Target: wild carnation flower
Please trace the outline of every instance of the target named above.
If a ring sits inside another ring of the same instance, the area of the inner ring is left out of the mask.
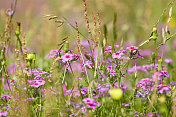
[[[110,71],[110,77],[115,76],[116,73],[114,71]]]
[[[87,65],[89,69],[90,67],[90,69],[94,67],[94,64],[90,61],[86,61],[85,64],[86,67]]]
[[[6,111],[0,111],[0,117],[7,116],[8,114],[8,112]]]
[[[105,50],[105,53],[110,52],[112,52],[112,46],[107,46]]]
[[[169,76],[168,72],[162,70],[160,71],[162,75],[163,76],[169,78]]]
[[[73,114],[69,115],[69,117],[73,117],[78,115],[76,114]]]
[[[12,97],[8,95],[4,95],[4,93],[2,97],[1,95],[1,99],[3,99],[7,100],[12,99]]]
[[[53,58],[59,56],[59,54],[65,52],[63,50],[59,50],[55,49],[57,50],[51,50],[50,53],[45,57],[49,58]]]
[[[111,71],[111,68],[113,67],[109,66],[107,67],[107,71]]]
[[[87,108],[90,108],[95,109],[97,105],[99,108],[100,104],[99,102],[95,102],[95,99],[88,98],[84,98],[86,99],[83,99],[83,101],[86,105],[87,103]]]
[[[67,53],[61,56],[62,60],[64,63],[69,61],[73,60],[73,54],[69,54]]]
[[[122,103],[122,105],[124,105],[126,107],[130,106],[132,103]]]
[[[118,88],[110,90],[109,89],[109,93],[112,98],[112,99],[117,100],[121,99],[123,95],[123,93],[122,89]]]
[[[159,93],[169,93],[170,91],[170,87],[169,86],[160,84],[160,85],[157,86],[158,92]]]
[[[112,54],[112,58],[116,59],[120,59],[123,54],[124,53],[118,52]]]
[[[165,63],[169,64],[173,63],[173,60],[171,59],[165,59]]]
[[[138,50],[138,47],[134,46],[130,46],[130,47],[125,48],[130,51],[134,50]]]
[[[39,87],[45,84],[45,81],[43,80],[28,80],[29,86],[38,88]]]
[[[49,74],[50,75],[48,72],[44,71],[41,71],[43,70],[39,68],[37,69],[29,70],[28,75],[28,76],[32,76],[33,74],[34,78],[35,79],[39,79],[42,80],[40,79],[44,80],[45,78],[49,78]]]

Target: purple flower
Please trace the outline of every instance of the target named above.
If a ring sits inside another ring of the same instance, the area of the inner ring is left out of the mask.
[[[118,52],[112,54],[112,58],[116,59],[120,59],[123,54],[124,53]]]
[[[88,98],[84,98],[86,99],[83,99],[83,102],[86,104],[90,104],[95,102],[95,99]]]
[[[158,92],[159,93],[169,93],[170,91],[170,87],[169,86],[160,84],[160,85],[157,86]]]
[[[130,106],[132,103],[122,103],[122,105],[124,105],[126,107]]]
[[[141,87],[144,91],[147,90],[151,91],[152,89],[153,91],[153,84],[154,84],[153,80],[149,78],[144,78],[146,79],[141,79],[138,84],[137,87]]]
[[[69,115],[69,117],[73,117],[78,115],[76,114],[78,113]]]
[[[165,63],[169,64],[173,63],[173,60],[171,59],[165,59]]]
[[[45,57],[49,58],[53,58],[59,56],[59,54],[65,52],[62,50],[51,50],[50,53]]]
[[[107,46],[105,50],[105,53],[110,52],[112,52],[112,46]]]
[[[43,80],[28,80],[29,86],[38,88],[39,87],[45,84],[45,81]]]
[[[100,104],[99,102],[95,102],[95,99],[88,98],[84,98],[86,99],[83,99],[83,101],[86,105],[87,103],[87,108],[90,108],[95,109],[97,105],[99,108]]]
[[[163,76],[169,78],[169,76],[168,72],[162,70],[160,71],[162,75]]]
[[[143,50],[141,53],[142,56],[145,56],[150,57],[150,56],[152,52],[152,50]]]
[[[119,48],[119,45],[114,45],[114,47]]]
[[[101,88],[97,91],[100,92],[104,92],[109,91],[109,88]]]
[[[85,107],[82,107],[81,110],[82,114],[87,114],[87,111]]]
[[[94,64],[90,61],[86,61],[85,64],[86,67],[87,65],[89,69],[90,67],[90,69],[94,67]]]
[[[138,115],[145,115],[145,113],[141,113]]]
[[[82,78],[75,78],[76,80],[81,81],[82,81]]]
[[[9,10],[8,13],[9,16],[12,16],[14,14],[14,10]]]
[[[73,60],[73,54],[69,54],[67,53],[61,56],[62,60],[64,63],[69,61]]]
[[[4,95],[4,93],[2,97],[1,95],[1,99],[9,100],[13,98],[12,97],[8,95]]]
[[[107,67],[107,71],[111,71],[111,68],[113,67],[109,66]]]
[[[26,100],[30,101],[34,100],[34,98],[26,98],[28,99],[24,99],[24,101],[28,101]]]
[[[7,116],[8,114],[8,112],[6,111],[0,111],[0,117]]]
[[[157,73],[153,73],[152,78],[154,82],[157,78],[160,82],[162,74],[159,72],[155,72]]]
[[[49,78],[49,76],[50,74],[45,71],[41,71],[43,70],[39,68],[37,69],[33,69],[32,71],[30,70],[29,69],[28,76],[32,76],[33,74],[34,78],[35,79],[40,79],[44,80],[45,78]]]
[[[138,50],[138,47],[134,46],[130,46],[130,47],[125,48],[130,51],[134,50]]]
[[[116,73],[114,71],[110,71],[110,77],[115,76]]]

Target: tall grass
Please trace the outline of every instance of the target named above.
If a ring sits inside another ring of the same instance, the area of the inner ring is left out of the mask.
[[[14,21],[14,16],[18,13],[16,10],[17,0],[12,8],[7,10],[4,16],[6,21],[4,29],[0,35],[1,39],[0,72],[1,77],[0,82],[0,116],[44,117],[49,116],[57,117],[88,116],[106,117],[147,116],[152,117],[157,116],[176,117],[175,109],[176,93],[175,88],[176,84],[174,79],[175,61],[162,55],[170,53],[164,53],[164,49],[170,49],[171,53],[175,56],[175,50],[168,47],[163,49],[175,36],[174,30],[172,22],[175,18],[173,10],[175,7],[175,0],[170,1],[153,23],[150,28],[150,32],[140,32],[140,28],[134,25],[132,28],[127,25],[123,25],[120,30],[119,22],[120,16],[116,11],[111,18],[107,20],[112,21],[104,24],[102,19],[104,19],[103,14],[98,12],[89,13],[87,1],[83,0],[83,8],[86,29],[82,29],[83,25],[78,22],[63,16],[52,15],[48,14],[44,16],[42,20],[55,26],[55,28],[59,33],[66,29],[59,43],[53,42],[56,48],[54,48],[43,58],[45,48],[39,53],[31,50],[27,47],[30,47],[27,40],[28,34],[23,31],[23,23]],[[134,36],[130,37],[130,33],[138,30],[139,37],[143,36],[149,38],[143,41],[135,42],[135,46],[127,43],[127,38],[133,42]],[[51,28],[46,26],[39,37],[48,37],[52,32]],[[35,48],[41,47],[43,48],[48,47],[45,45],[41,46],[35,41]],[[163,18],[168,19],[164,25],[162,21]],[[153,52],[145,52],[145,47]],[[49,38],[53,38],[58,37],[55,35]],[[137,20],[137,17],[131,16],[132,17]],[[34,33],[37,33],[35,29]],[[128,2],[125,0],[124,3]]]

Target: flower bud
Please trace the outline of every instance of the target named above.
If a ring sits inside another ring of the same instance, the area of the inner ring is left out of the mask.
[[[33,60],[35,57],[36,56],[32,53],[28,54],[27,55],[27,59],[29,60]]]
[[[157,28],[155,24],[153,27],[153,35],[152,35],[154,40],[158,39],[157,38]]]
[[[69,49],[69,42],[67,40],[64,45],[64,50],[66,53]]]
[[[158,71],[161,71],[162,69],[162,58],[160,57],[158,57]]]
[[[20,31],[20,24],[21,26],[20,22],[17,22],[17,27],[16,32],[15,32],[17,36],[19,36],[21,32]]]

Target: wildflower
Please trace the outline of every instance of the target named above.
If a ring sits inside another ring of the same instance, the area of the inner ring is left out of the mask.
[[[89,67],[87,68],[91,68],[90,69],[94,67],[94,64],[90,61],[86,61],[84,65],[87,66]]]
[[[36,56],[32,53],[28,54],[27,55],[27,59],[29,60],[33,60],[35,57]]]
[[[111,71],[111,68],[113,67],[109,66],[107,67],[107,71]]]
[[[62,60],[64,63],[69,61],[73,60],[73,55],[71,54],[66,53],[66,54],[61,56]]]
[[[101,88],[97,91],[100,92],[105,92],[109,90],[109,88]]]
[[[78,113],[69,115],[69,117],[73,117],[78,115],[76,114]]]
[[[132,103],[122,103],[122,105],[124,105],[126,107],[130,106]]]
[[[1,100],[2,99],[8,100],[13,98],[12,97],[8,95],[5,95],[1,96]]]
[[[112,52],[112,46],[107,46],[105,50],[105,53],[110,52]]]
[[[116,73],[114,71],[110,71],[110,77],[115,76]]]
[[[8,112],[6,111],[0,111],[0,117],[7,116],[8,114]]]
[[[169,78],[169,76],[168,72],[162,70],[160,71],[162,75],[163,76]]]
[[[169,64],[173,63],[173,60],[171,59],[165,59],[165,63]]]
[[[14,10],[9,10],[8,13],[9,16],[12,16],[14,14]]]
[[[144,59],[143,58],[142,56],[141,56],[139,52],[140,50],[137,49],[139,48],[135,46],[132,46],[125,48],[130,51],[130,53],[129,57],[133,59],[140,58]]]
[[[76,80],[81,81],[82,81],[82,78],[75,78]]]
[[[112,54],[112,58],[116,59],[120,59],[123,54],[124,53],[118,52]]]
[[[125,48],[130,51],[137,50],[138,50],[138,47],[134,46],[130,46],[130,47]]]
[[[119,45],[114,45],[114,47],[119,48]]]
[[[96,106],[98,106],[99,108],[100,104],[99,102],[95,102],[95,99],[88,98],[84,98],[86,99],[83,99],[83,101],[86,105],[87,103],[87,108],[91,108],[95,110]]]
[[[62,50],[51,50],[50,53],[45,57],[49,58],[53,58],[59,56],[59,54],[65,52]]]
[[[160,94],[165,93],[169,93],[170,91],[170,87],[169,86],[160,84],[160,85],[157,86],[158,92],[158,93],[162,93]]]
[[[38,88],[39,87],[45,84],[45,81],[43,80],[28,80],[29,86]]]
[[[109,91],[110,96],[115,100],[118,100],[122,98],[123,94],[123,93],[122,89],[118,88],[114,89],[113,89]]]
[[[95,100],[90,98],[86,98],[82,100],[84,101],[83,102],[86,104],[94,103]]]
[[[24,101],[28,101],[26,100],[30,101],[34,100],[34,98],[26,98],[28,99],[24,99]]]

